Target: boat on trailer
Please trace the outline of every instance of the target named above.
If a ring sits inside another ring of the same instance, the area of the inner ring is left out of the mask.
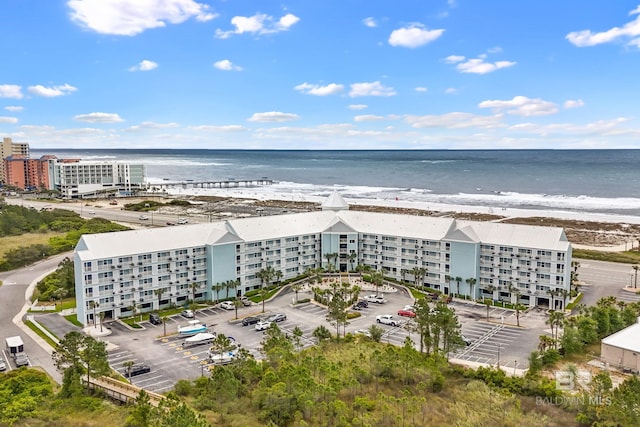
[[[206,324],[200,323],[200,320],[191,320],[187,326],[183,326],[178,328],[179,334],[185,336],[190,336],[198,334],[207,332]]]

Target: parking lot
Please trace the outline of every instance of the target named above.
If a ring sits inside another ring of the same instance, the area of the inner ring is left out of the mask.
[[[154,325],[147,321],[141,323],[144,329],[134,330],[116,322],[110,323],[111,334],[103,338],[108,344],[108,357],[110,365],[126,377],[125,363],[129,361],[151,367],[149,372],[132,377],[133,384],[161,393],[171,389],[179,379],[194,379],[207,374],[211,363],[208,357],[209,344],[184,346],[185,336],[178,335],[178,327],[187,325],[191,319],[178,314],[170,317],[165,325]],[[538,336],[544,333],[544,313],[531,312],[521,314],[522,329],[515,327],[515,317],[512,311],[498,308],[491,308],[490,322],[486,322],[486,309],[484,305],[461,301],[454,301],[449,305],[456,313],[462,326],[462,333],[471,340],[471,344],[450,354],[450,358],[465,361],[522,368],[526,367],[529,353],[537,347]],[[322,325],[334,332],[334,328],[326,321],[327,309],[311,302],[292,306],[293,292],[287,291],[266,304],[264,314],[260,303],[238,309],[238,319],[235,319],[235,310],[225,310],[219,307],[204,308],[196,312],[196,319],[207,326],[209,332],[221,333],[232,338],[256,358],[263,358],[260,349],[265,332],[256,330],[255,325],[242,326],[241,319],[251,315],[265,319],[276,313],[286,314],[286,319],[277,323],[282,331],[292,336],[296,326],[302,331],[301,344],[303,348],[314,345],[313,330]],[[375,324],[377,315],[386,314],[396,315],[397,311],[405,306],[413,303],[413,299],[404,289],[385,294],[386,304],[371,303],[360,311],[361,316],[350,320],[346,328],[347,332],[366,329]],[[395,316],[402,323],[398,326],[376,324],[384,330],[382,342],[401,346],[408,336],[419,349],[419,335],[405,327],[408,318]],[[301,291],[299,299],[312,296]],[[370,293],[365,291],[362,297]]]

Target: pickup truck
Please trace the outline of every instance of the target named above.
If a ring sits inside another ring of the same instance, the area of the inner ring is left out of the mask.
[[[27,366],[30,364],[27,355],[23,352],[18,352],[20,353],[15,353],[13,354],[14,360],[16,367]]]
[[[376,316],[376,321],[377,323],[386,324],[391,326],[396,327],[400,325],[400,323],[398,320],[394,319],[393,315],[388,314],[386,315],[380,315]]]
[[[381,304],[386,303],[386,301],[383,295],[368,295],[364,298],[366,302],[372,303],[376,303]]]

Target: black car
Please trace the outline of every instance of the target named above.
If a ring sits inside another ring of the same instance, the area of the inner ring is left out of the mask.
[[[163,322],[162,321],[160,317],[159,314],[155,313],[151,313],[149,316],[149,322],[155,325],[159,325]]]
[[[258,323],[261,319],[259,317],[249,316],[251,317],[247,317],[242,320],[242,325],[245,326],[246,326]]]
[[[132,366],[130,371],[129,372],[125,371],[125,373],[131,376],[131,377],[143,374],[148,373],[152,370],[151,369],[148,365],[140,364]]]
[[[355,304],[353,308],[357,310],[365,308],[368,308],[368,302],[363,300],[360,300]]]

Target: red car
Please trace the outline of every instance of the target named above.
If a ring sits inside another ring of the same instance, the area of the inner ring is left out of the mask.
[[[410,317],[412,318],[416,316],[415,312],[408,310],[401,309],[400,311],[399,309],[397,313],[399,316]]]

